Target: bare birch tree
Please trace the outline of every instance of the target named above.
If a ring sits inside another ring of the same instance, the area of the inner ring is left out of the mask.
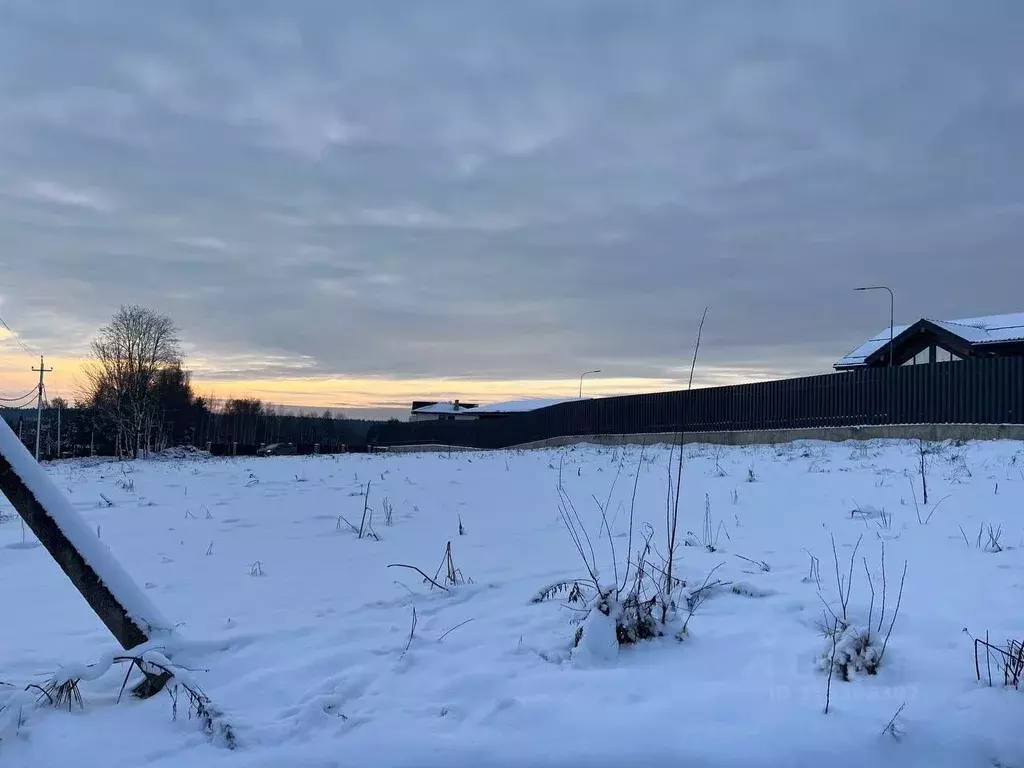
[[[136,305],[120,307],[109,324],[100,329],[99,336],[92,344],[92,358],[85,368],[87,397],[97,410],[115,428],[118,454],[137,456],[140,452],[150,450],[160,424],[156,406],[155,385],[161,372],[182,362],[177,328],[168,316]]]

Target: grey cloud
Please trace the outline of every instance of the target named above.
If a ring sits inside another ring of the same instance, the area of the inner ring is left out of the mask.
[[[245,3],[174,2],[144,5],[104,0],[92,4],[7,2],[0,30],[0,244],[6,308],[38,346],[66,346],[125,300],[146,303],[175,315],[204,370],[238,376],[260,373],[546,378],[597,366],[618,376],[677,376],[704,305],[711,306],[705,348],[709,379],[726,367],[748,376],[819,371],[886,323],[886,306],[850,289],[867,281],[893,285],[901,318],[961,316],[1022,309],[1016,287],[1024,276],[1016,250],[1024,214],[1023,10],[1013,1],[650,2]]]

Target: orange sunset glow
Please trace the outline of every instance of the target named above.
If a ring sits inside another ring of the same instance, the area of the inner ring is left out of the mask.
[[[215,398],[254,397],[269,403],[308,408],[396,410],[396,417],[415,400],[461,400],[484,403],[516,399],[577,396],[580,384],[578,378],[492,380],[461,377],[433,378],[399,378],[339,374],[283,377],[222,378],[204,373],[202,364],[192,367],[194,388],[198,394]],[[0,391],[8,396],[19,395],[33,389],[39,379],[31,370],[39,361],[19,348],[8,335],[0,338]],[[676,378],[610,377],[592,376],[584,381],[584,396],[601,396],[683,389],[687,384],[685,373]],[[46,366],[54,368],[46,377],[47,395],[73,400],[80,388],[85,357],[46,356]],[[694,386],[731,384],[776,378],[779,373],[758,368],[702,367],[695,377]]]

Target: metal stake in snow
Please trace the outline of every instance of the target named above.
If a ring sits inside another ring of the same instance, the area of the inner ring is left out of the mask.
[[[125,650],[149,641],[156,635],[173,632],[170,624],[134,582],[109,550],[46,474],[3,419],[0,419],[0,489],[98,616]]]

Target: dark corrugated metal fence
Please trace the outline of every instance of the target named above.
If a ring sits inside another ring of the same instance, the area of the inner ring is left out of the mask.
[[[370,442],[380,446],[429,445],[498,449],[555,437],[670,432],[705,432],[872,425],[968,423],[977,424],[1024,424],[1024,358],[993,358],[890,368],[878,368],[760,383],[569,402],[507,417],[465,421],[434,421],[378,424],[370,431]]]

